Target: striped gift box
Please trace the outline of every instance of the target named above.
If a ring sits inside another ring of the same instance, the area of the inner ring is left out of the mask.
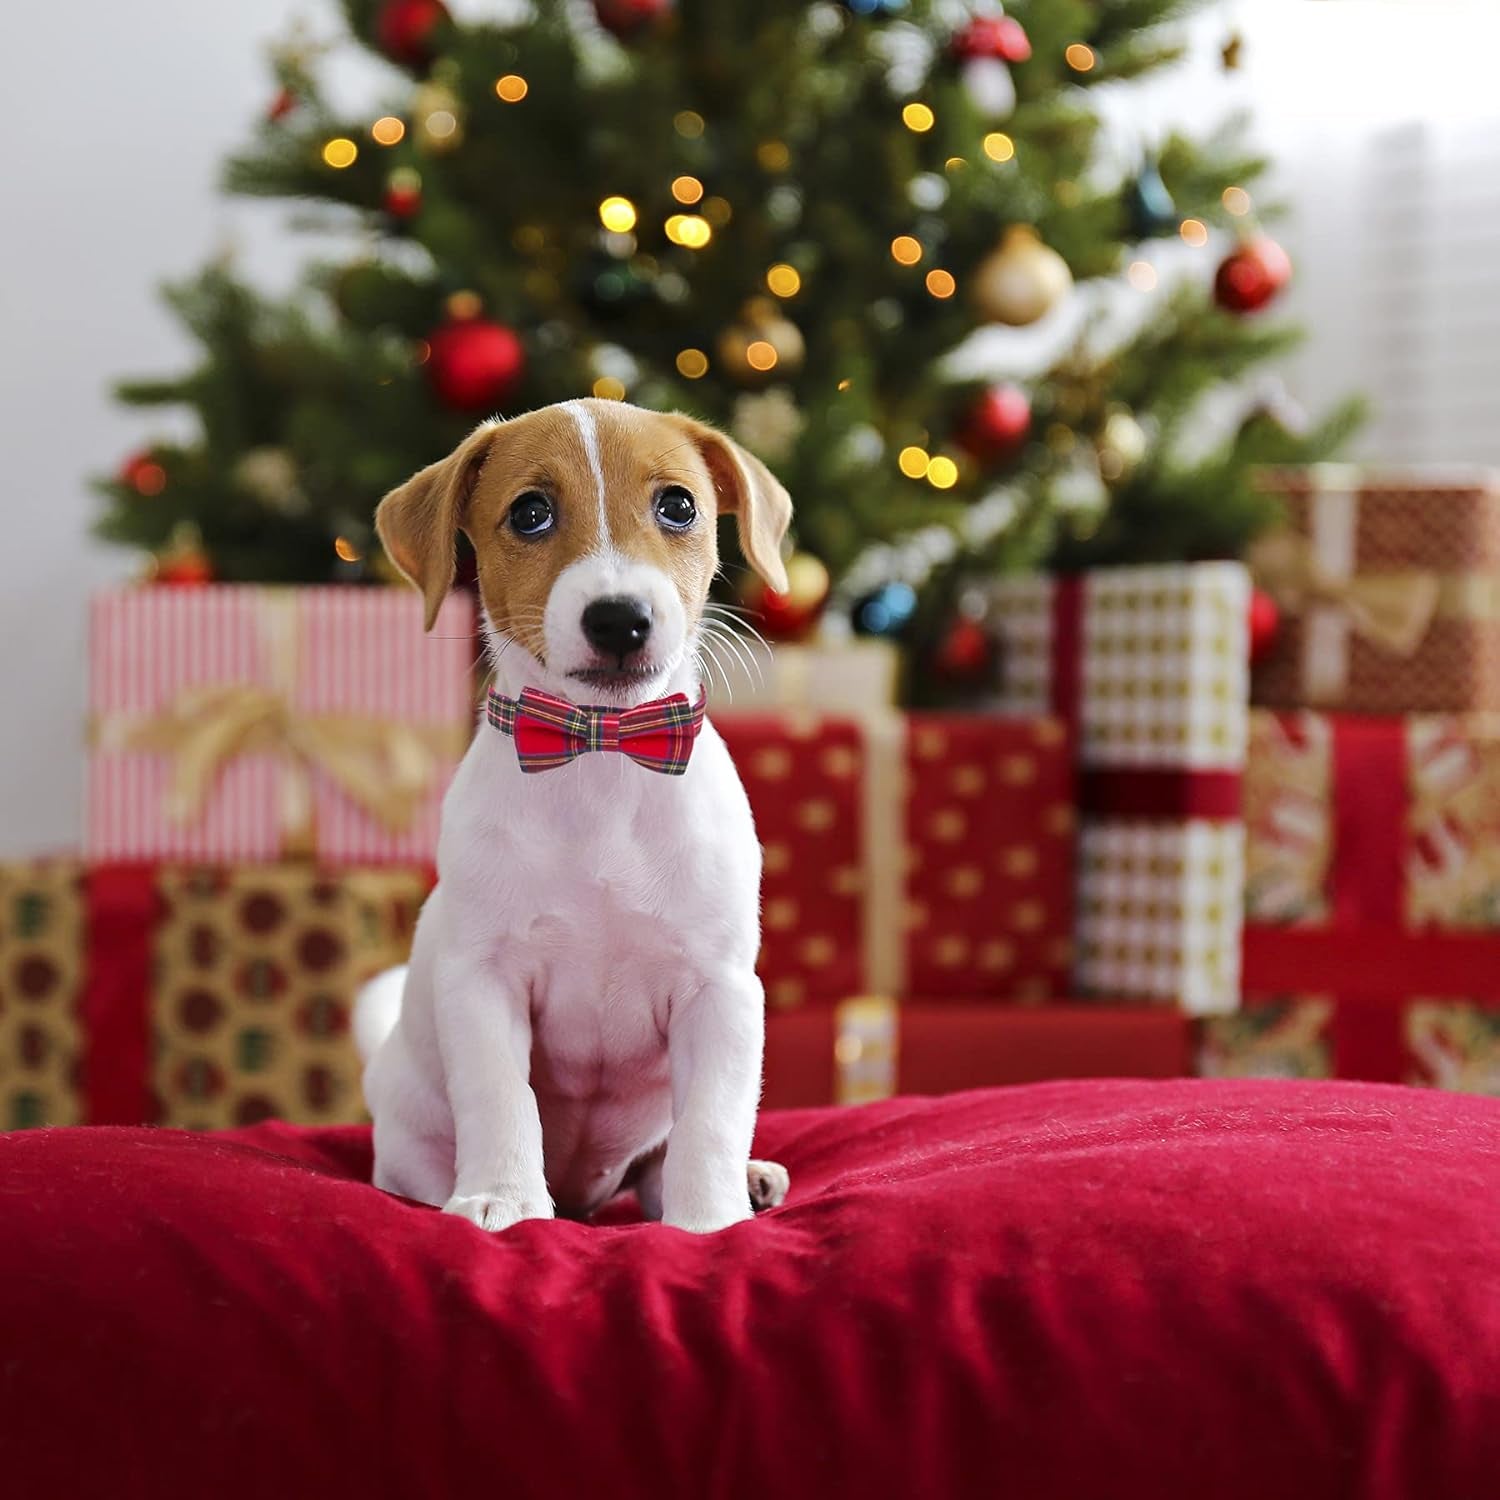
[[[93,861],[163,860],[261,861],[302,854],[339,864],[430,861],[435,851],[441,799],[473,728],[474,616],[468,596],[450,596],[431,634],[423,634],[421,600],[409,590],[342,587],[281,588],[227,585],[198,588],[132,588],[101,593],[92,600],[89,657],[91,733],[84,849]]]

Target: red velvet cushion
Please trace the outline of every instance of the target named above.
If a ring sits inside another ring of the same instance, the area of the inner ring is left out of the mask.
[[[706,1240],[656,1227],[529,1223],[498,1237],[370,1190],[367,1133],[268,1126],[217,1139],[133,1130],[54,1131],[0,1137],[0,1484],[14,1496],[653,1496],[999,1496],[1292,1500],[1347,1496],[1469,1500],[1493,1492],[1500,1466],[1500,1103],[1366,1084],[1104,1083],[1048,1085],[765,1118],[760,1147],[791,1167],[794,1193],[783,1210]]]

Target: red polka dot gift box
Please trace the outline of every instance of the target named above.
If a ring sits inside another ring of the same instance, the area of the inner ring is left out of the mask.
[[[406,957],[417,912],[432,881],[427,868],[393,866],[334,869],[293,862],[261,866],[84,864],[58,861],[0,866],[0,1128],[78,1123],[149,1124],[218,1129],[274,1117],[308,1124],[361,1119],[360,1064],[348,1030],[354,994],[365,978]]]
[[[442,795],[467,745],[474,724],[474,612],[466,594],[450,595],[431,633],[423,633],[421,600],[409,589],[225,586],[128,588],[100,593],[92,600],[89,647],[90,746],[84,850],[94,860],[270,861],[289,856],[352,864],[432,860]]]
[[[905,715],[876,711],[855,719],[790,711],[716,718],[749,794],[764,855],[761,973],[773,1012],[871,994],[1036,1002],[1068,993],[1073,915],[1074,760],[1064,727],[1054,719],[1013,720],[991,715]]]

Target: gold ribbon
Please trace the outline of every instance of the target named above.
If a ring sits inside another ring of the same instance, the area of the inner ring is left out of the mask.
[[[145,715],[109,714],[95,723],[92,739],[103,749],[162,753],[173,759],[172,778],[162,811],[166,819],[187,825],[200,815],[217,775],[240,755],[270,752],[283,760],[280,816],[287,852],[311,853],[314,816],[312,773],[321,770],[386,831],[398,834],[408,829],[432,789],[442,763],[461,754],[466,736],[461,726],[445,725],[415,727],[370,716],[344,713],[310,714],[299,710],[294,701],[299,630],[294,590],[266,589],[261,596],[261,627],[272,686],[239,682],[187,688],[163,709]]]
[[[1336,609],[1344,616],[1352,630],[1376,646],[1403,659],[1415,654],[1443,603],[1457,592],[1435,573],[1422,570],[1361,574],[1341,578],[1321,565],[1311,541],[1285,529],[1268,535],[1252,545],[1248,559],[1257,582],[1286,612],[1300,615],[1317,606]]]

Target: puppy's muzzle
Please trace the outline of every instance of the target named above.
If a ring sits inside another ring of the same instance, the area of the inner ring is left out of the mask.
[[[645,600],[635,597],[624,596],[599,599],[591,602],[582,610],[581,623],[584,636],[595,649],[605,656],[614,658],[623,665],[626,658],[643,649],[650,636],[652,625],[652,610]]]

